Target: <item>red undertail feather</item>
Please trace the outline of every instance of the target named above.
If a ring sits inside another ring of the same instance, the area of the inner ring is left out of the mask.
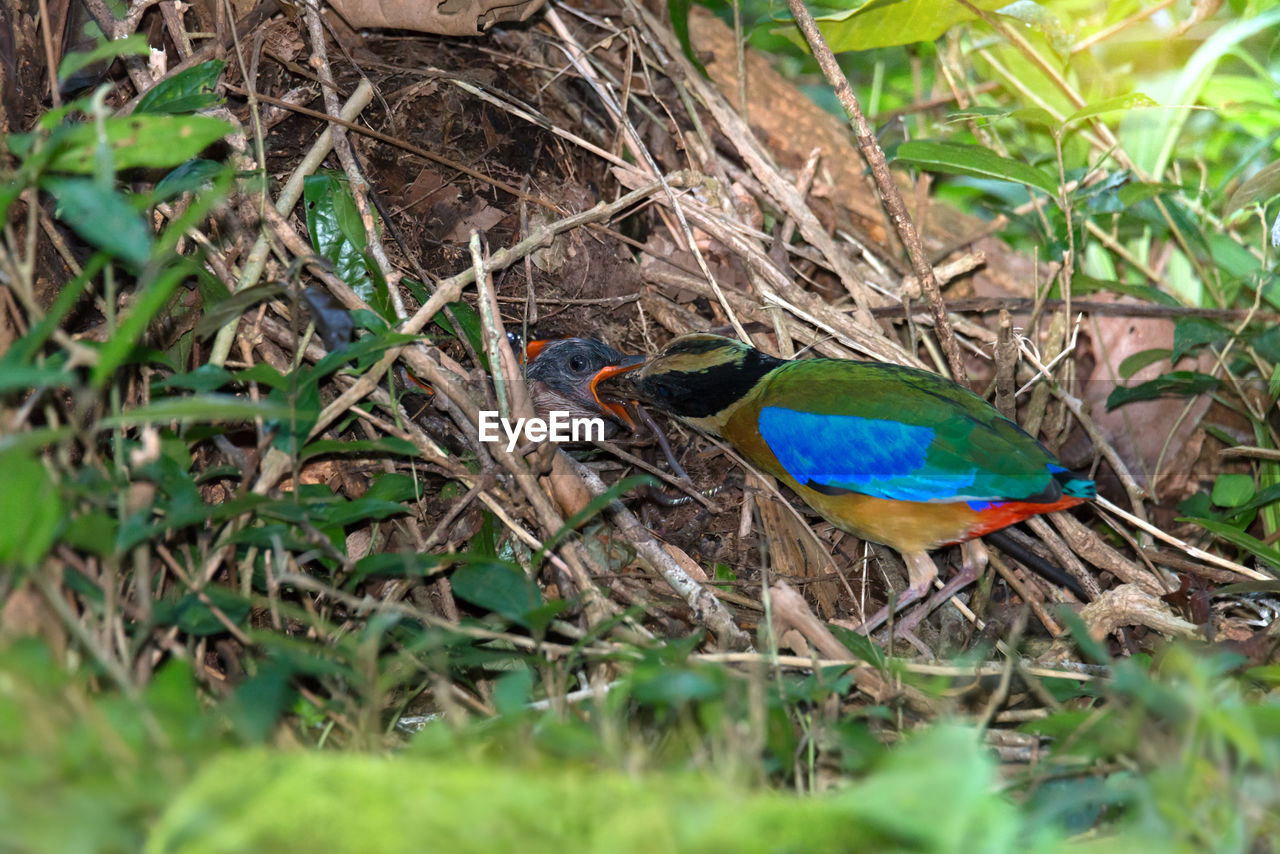
[[[977,511],[976,521],[968,536],[974,538],[999,530],[1035,515],[1069,509],[1085,502],[1087,498],[1076,496],[1065,495],[1057,501],[1050,503],[1040,503],[1011,501],[992,503]]]

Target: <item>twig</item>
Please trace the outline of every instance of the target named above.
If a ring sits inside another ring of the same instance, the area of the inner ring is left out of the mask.
[[[562,48],[580,74],[592,87],[615,120],[625,131],[625,139],[634,156],[648,165],[650,174],[662,182],[665,196],[680,225],[687,245],[739,338],[748,344],[750,340],[714,276],[711,272],[693,234],[680,199],[667,184],[661,170],[623,108],[615,99],[612,92],[600,81],[554,8],[546,13],[547,20],[566,43]]]
[[[329,127],[321,134],[291,175],[276,200],[275,209],[282,217],[287,216],[302,196],[305,179],[316,170],[330,151],[332,144],[332,133]],[[267,259],[267,241],[264,233],[258,237],[249,253],[238,280],[237,291],[243,290],[256,284],[262,273]],[[210,352],[209,363],[222,366],[230,352],[236,328],[236,320],[229,322],[218,331]],[[342,108],[341,118],[349,121],[359,114],[372,99],[372,86],[363,80]]]
[[[852,658],[816,658],[788,655],[767,656],[761,653],[735,652],[731,653],[703,653],[691,655],[689,659],[709,662],[735,664],[762,664],[773,667],[802,669],[807,670],[844,666],[848,667],[865,665],[864,660]],[[998,676],[1005,670],[1002,662],[986,662],[973,665],[961,665],[949,663],[929,663],[909,659],[886,658],[886,667],[920,675],[965,678]],[[1109,667],[1071,662],[1062,662],[1053,667],[1034,665],[1021,666],[1020,671],[1042,678],[1070,679],[1085,682],[1108,677],[1112,674]]]
[[[1160,11],[1174,4],[1177,0],[1161,0],[1157,3],[1142,9],[1130,16],[1098,31],[1079,41],[1071,47],[1070,52],[1073,55],[1090,49],[1097,44],[1142,21]]]
[[[387,258],[368,198],[368,183],[356,161],[355,155],[343,127],[330,123],[329,127],[333,134],[333,148],[348,180],[348,188],[358,211],[366,236],[366,248],[378,266],[397,319],[405,318],[405,307],[399,285],[400,275]],[[321,89],[326,109],[331,116],[339,113],[338,90],[329,61],[319,0],[306,0],[304,12],[311,43],[313,61],[322,84]],[[362,85],[368,78],[362,78]]]
[[[716,634],[719,644],[726,649],[746,649],[751,647],[750,637],[737,626],[731,614],[717,598],[698,583],[672,558],[654,536],[620,501],[615,500],[610,503],[610,510],[621,534],[635,547],[640,556],[646,560],[688,604],[698,622],[704,624]],[[600,496],[607,491],[607,487],[594,471],[577,461],[570,460],[570,464],[594,495]]]
[[[678,68],[690,89],[706,107],[748,167],[784,212],[793,217],[802,236],[822,254],[856,305],[854,324],[874,329],[869,312],[870,304],[866,285],[844,250],[830,235],[792,182],[782,174],[746,123],[711,84],[689,63],[669,27],[662,24],[641,4],[631,1],[628,6],[644,23],[647,34],[659,41],[669,73]],[[896,353],[889,360],[905,364],[910,355],[893,341],[882,336],[886,350]]]
[[[1231,571],[1255,580],[1274,581],[1276,576],[1255,570],[1204,551],[1178,538],[1166,533],[1155,526],[1127,512],[1100,496],[1094,502],[1104,509],[1118,516],[1154,537],[1182,550],[1187,554],[1200,560]]]
[[[851,121],[859,148],[869,165],[886,212],[907,252],[915,275],[920,283],[934,318],[935,330],[954,380],[968,386],[968,378],[957,342],[932,267],[889,168],[887,160],[862,112],[858,101],[812,16],[801,0],[788,0],[788,5],[799,28]]]

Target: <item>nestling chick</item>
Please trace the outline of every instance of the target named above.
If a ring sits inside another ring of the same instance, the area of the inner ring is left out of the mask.
[[[645,360],[643,356],[627,356],[598,340],[585,338],[537,340],[530,342],[526,349],[529,367],[526,372],[535,412],[544,419],[552,411],[568,412],[572,418],[598,417],[605,416],[613,421],[607,423],[606,435],[617,431],[616,421],[634,430],[636,425],[621,403],[601,397],[597,388],[598,382],[633,369]]]

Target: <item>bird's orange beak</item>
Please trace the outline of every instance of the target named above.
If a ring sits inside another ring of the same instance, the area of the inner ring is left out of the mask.
[[[602,399],[597,386],[599,382],[628,372],[639,368],[647,359],[643,356],[628,356],[617,364],[604,367],[593,376],[589,382],[589,387],[594,398],[602,411],[606,411],[627,425],[634,433],[636,429],[635,422],[625,408],[623,404]]]

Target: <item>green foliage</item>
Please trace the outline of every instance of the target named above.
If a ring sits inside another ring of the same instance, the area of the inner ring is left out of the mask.
[[[305,211],[312,244],[321,255],[332,263],[337,273],[362,299],[385,319],[394,322],[395,318],[386,282],[382,278],[378,266],[366,253],[368,239],[358,210],[344,176],[334,172],[321,172],[307,177],[304,186]]]
[[[0,849],[23,851],[95,852],[141,850],[149,826],[204,759],[216,753],[224,744],[216,718],[202,709],[189,665],[170,661],[155,674],[144,693],[135,699],[91,693],[85,680],[70,677],[42,643],[22,642],[0,651],[0,755],[5,756],[5,772],[0,783]]]
[[[1050,194],[1056,193],[1058,183],[1040,170],[1010,158],[1001,156],[983,147],[959,143],[925,142],[906,142],[897,149],[896,160],[917,165],[932,171],[1015,182],[1040,189]]]
[[[933,0],[854,0],[843,8],[817,16],[823,34],[834,51],[860,50],[933,41],[957,23],[972,19],[975,15],[960,3],[938,3]],[[1000,0],[980,0],[972,5],[988,10],[1008,5]]]
[[[1134,386],[1117,386],[1108,396],[1106,403],[1108,409],[1114,409],[1127,403],[1155,399],[1166,396],[1191,396],[1215,390],[1221,385],[1221,380],[1208,374],[1192,371],[1173,371]]]
[[[176,166],[190,159],[225,136],[232,129],[226,122],[206,116],[181,116],[160,114],[136,115],[125,117],[104,117],[93,123],[62,124],[24,135],[10,135],[9,140],[11,150],[25,161],[24,165],[35,166],[48,171],[87,174],[99,173],[103,157],[108,158],[113,169],[122,170],[138,167],[163,168]]]
[[[30,568],[36,566],[52,545],[62,524],[62,499],[51,476],[43,464],[20,449],[0,450],[0,513],[7,522],[0,530],[0,565],[17,565]]]
[[[1243,659],[1232,654],[1173,645],[1155,663],[1139,659],[1114,660],[1112,678],[1099,687],[1099,703],[1091,712],[1065,711],[1027,726],[1025,730],[1055,737],[1045,777],[1060,769],[1069,787],[1050,787],[1033,794],[1029,810],[1050,810],[1073,822],[1110,814],[1118,827],[1149,850],[1248,850],[1251,841],[1273,838],[1279,832],[1280,782],[1280,710],[1275,693],[1276,682],[1264,672],[1242,669]],[[1093,774],[1084,769],[1105,767],[1118,760],[1131,767]]]
[[[57,78],[60,82],[64,82],[78,71],[97,62],[124,56],[147,56],[149,52],[146,36],[139,34],[135,34],[122,39],[104,39],[94,50],[68,54],[59,65]]]
[[[686,774],[636,776],[547,764],[521,769],[489,762],[409,759],[254,752],[227,755],[206,770],[173,804],[148,842],[147,852],[312,851],[418,851],[427,839],[431,847],[451,851],[727,852],[890,850],[918,851],[1013,850],[1020,832],[1015,810],[992,791],[993,764],[976,746],[971,732],[935,727],[888,756],[866,780],[837,794],[809,799],[730,786],[721,780]],[[1020,851],[1053,851],[1050,836],[1022,841]]]
[[[680,42],[682,50],[686,56],[702,74],[706,75],[706,69],[697,57],[690,40],[688,21],[689,12],[692,7],[692,0],[668,0],[668,13],[674,30]]]
[[[215,94],[214,87],[226,63],[220,60],[211,60],[192,67],[160,82],[141,97],[135,111],[139,113],[161,113],[176,114],[189,113],[221,103],[221,99]]]
[[[44,181],[44,186],[57,200],[61,218],[90,243],[116,257],[137,267],[144,266],[151,254],[152,232],[124,195],[88,179],[50,177]]]

